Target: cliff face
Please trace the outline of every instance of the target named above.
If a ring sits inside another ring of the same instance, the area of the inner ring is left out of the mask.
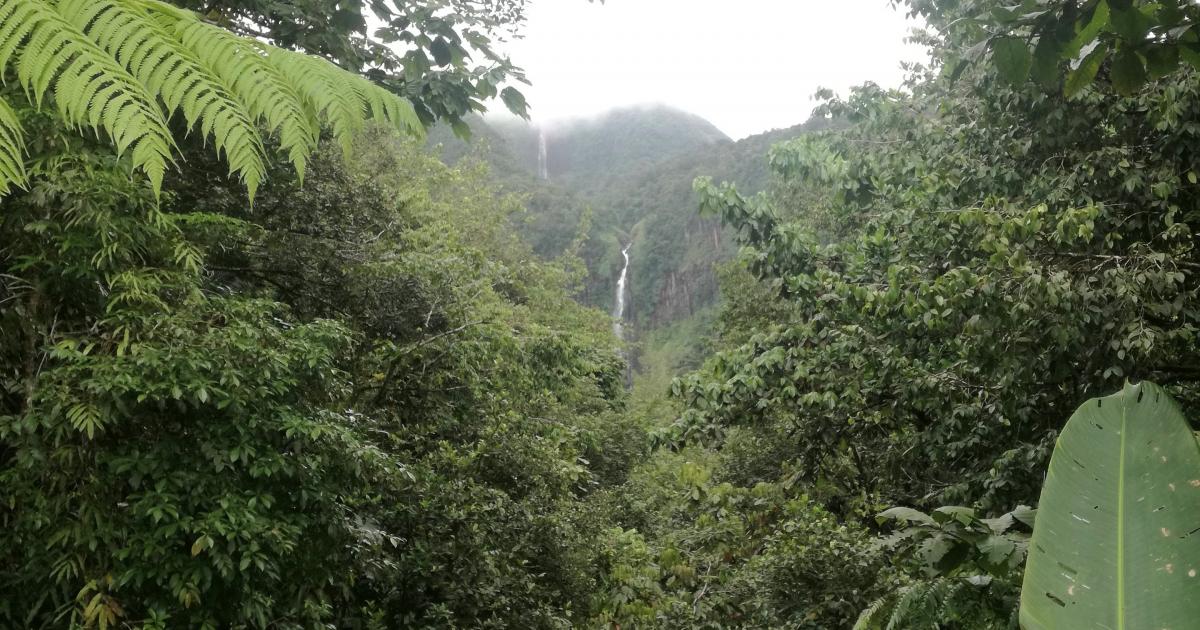
[[[635,267],[637,274],[632,285],[635,299],[641,306],[631,315],[638,329],[650,330],[691,316],[716,302],[718,295],[718,287],[713,265],[733,257],[735,252],[730,236],[716,219],[699,217],[693,212],[690,218],[680,214],[687,221],[681,226],[673,226],[675,216],[667,214],[647,217],[643,222],[634,248],[641,264]]]
[[[770,184],[768,153],[773,144],[825,127],[825,120],[757,135],[736,142],[721,141],[661,162],[627,178],[609,193],[610,205],[625,209],[637,226],[634,252],[637,258],[632,289],[636,308],[634,318],[638,329],[650,330],[690,317],[715,303],[719,298],[714,266],[733,258],[737,250],[735,239],[714,217],[698,216],[699,201],[693,189],[693,181],[700,176],[736,183],[740,192],[749,196],[765,190]]]

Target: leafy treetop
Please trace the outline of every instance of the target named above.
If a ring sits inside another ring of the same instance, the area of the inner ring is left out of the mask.
[[[499,96],[513,113],[527,116],[526,100],[516,88],[504,85],[512,81],[525,82],[524,73],[494,46],[513,36],[525,18],[526,0],[410,0],[391,2],[380,0],[354,1],[318,0],[180,0],[175,3],[201,13],[208,20],[237,33],[270,41],[279,46],[322,56],[349,70],[363,74],[412,101],[424,124],[445,119],[465,134],[464,115],[485,109],[482,101]]]
[[[1003,78],[1014,84],[1030,79],[1048,86],[1061,87],[1067,96],[1075,96],[1099,76],[1106,76],[1114,89],[1121,94],[1131,94],[1149,82],[1166,76],[1180,69],[1181,62],[1200,68],[1200,36],[1195,27],[1200,18],[1200,5],[1182,0],[1026,0],[1008,5],[991,2],[948,2],[944,0],[920,0],[911,3],[911,13],[926,17],[949,32],[963,35],[973,44],[960,59],[948,67],[957,75],[966,63],[981,60],[987,53]],[[1107,73],[1100,72],[1106,60],[1110,61]]]

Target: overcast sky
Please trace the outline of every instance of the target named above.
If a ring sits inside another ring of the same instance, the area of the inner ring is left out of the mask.
[[[903,42],[911,27],[918,26],[884,0],[609,0],[603,5],[580,0],[532,0],[524,38],[505,46],[517,64],[525,68],[534,85],[524,89],[537,123],[593,114],[616,106],[653,102],[664,103],[701,115],[735,138],[804,122],[813,108],[812,94],[822,86],[844,95],[849,87],[869,80],[890,87],[898,86],[904,77],[899,62],[925,60],[920,48]]]

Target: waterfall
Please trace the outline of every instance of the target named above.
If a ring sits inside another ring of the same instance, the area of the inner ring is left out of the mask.
[[[619,339],[623,339],[623,324],[626,307],[627,286],[628,274],[630,263],[629,251],[632,246],[632,242],[622,249],[622,254],[624,258],[624,265],[617,284],[615,304],[613,314],[614,322],[613,327],[614,333]]]
[[[548,160],[547,139],[544,131],[539,128],[538,135],[539,148],[538,159],[538,175],[541,180],[549,180],[548,165]]]

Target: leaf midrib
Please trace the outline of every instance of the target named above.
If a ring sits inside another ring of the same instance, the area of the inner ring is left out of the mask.
[[[1117,630],[1124,630],[1125,626],[1124,609],[1125,587],[1124,554],[1125,520],[1125,472],[1126,454],[1127,416],[1131,392],[1127,390],[1122,401],[1118,482],[1117,519],[1117,569],[1116,618]]]

